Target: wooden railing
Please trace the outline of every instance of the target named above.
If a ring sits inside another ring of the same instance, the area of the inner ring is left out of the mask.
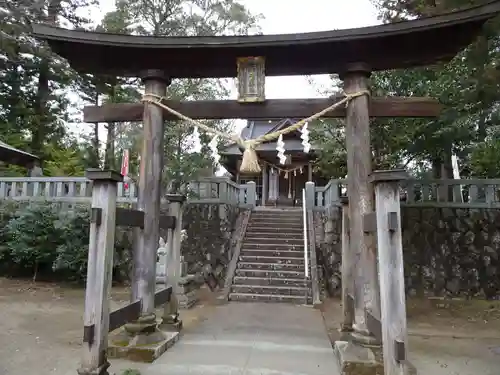
[[[45,201],[79,203],[91,203],[92,182],[84,177],[37,177],[33,178],[23,177],[12,178],[8,177],[0,177],[0,199],[6,199],[20,201]],[[187,189],[188,203],[207,203],[230,204],[242,206],[255,206],[255,184],[251,182],[240,186],[227,178],[219,177],[210,177],[190,182]],[[131,181],[127,183],[118,183],[117,203],[135,203],[137,199],[137,193],[138,189],[136,183]]]
[[[400,193],[401,204],[409,206],[434,207],[495,208],[500,208],[500,179],[457,179],[439,180],[441,179],[427,180],[410,179],[402,182]],[[315,208],[321,210],[333,206],[340,206],[340,198],[347,195],[347,180],[334,179],[330,181],[325,187],[315,187]]]

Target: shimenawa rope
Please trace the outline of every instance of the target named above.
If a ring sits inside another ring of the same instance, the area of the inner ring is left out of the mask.
[[[255,150],[259,144],[277,139],[280,135],[284,135],[301,129],[307,123],[317,119],[329,112],[344,104],[348,104],[354,98],[364,95],[370,95],[368,89],[353,93],[344,93],[345,97],[341,100],[314,114],[307,118],[303,119],[288,127],[275,132],[263,135],[254,139],[244,140],[239,136],[233,136],[223,133],[196,120],[192,119],[169,107],[163,103],[164,97],[152,94],[144,94],[142,101],[156,105],[169,112],[192,125],[200,128],[207,132],[235,142],[244,149],[241,166],[240,167],[240,172],[245,173],[259,173],[261,170],[259,163],[257,154]]]

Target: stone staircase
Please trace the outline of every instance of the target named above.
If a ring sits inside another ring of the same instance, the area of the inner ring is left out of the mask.
[[[261,208],[253,211],[246,231],[229,297],[233,301],[250,301],[283,302],[302,304],[307,303],[311,294],[309,282],[305,280],[303,227],[302,210],[295,208],[282,209],[274,208]]]

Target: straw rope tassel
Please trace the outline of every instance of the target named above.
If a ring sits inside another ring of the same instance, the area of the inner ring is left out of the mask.
[[[198,127],[207,132],[235,142],[244,149],[240,170],[241,173],[260,173],[261,169],[256,151],[256,148],[259,144],[277,139],[280,135],[284,135],[300,129],[308,122],[315,120],[319,118],[343,104],[347,105],[351,99],[364,95],[370,95],[369,90],[364,90],[355,93],[345,94],[345,98],[331,105],[319,112],[307,118],[303,119],[288,127],[275,132],[264,135],[255,139],[245,140],[238,136],[230,136],[206,125],[196,120],[190,118],[169,107],[163,103],[164,97],[152,94],[145,94],[142,99],[143,102],[154,104],[173,114],[179,118],[194,126]]]

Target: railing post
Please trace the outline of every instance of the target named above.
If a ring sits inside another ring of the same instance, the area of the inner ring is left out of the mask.
[[[182,327],[182,322],[179,318],[178,307],[178,292],[181,268],[181,253],[182,231],[183,225],[182,220],[183,204],[187,198],[183,195],[175,194],[170,194],[166,196],[169,203],[169,215],[175,217],[175,229],[168,230],[166,263],[165,267],[166,273],[166,278],[165,285],[172,285],[172,294],[169,302],[165,304],[160,328],[171,331],[179,331]]]
[[[246,204],[246,200],[245,197],[247,189],[247,186],[243,184],[241,184],[239,185],[238,194],[238,203],[240,206]]]
[[[229,199],[228,198],[228,186],[227,181],[223,180],[225,181],[220,181],[219,186],[218,198],[221,203],[227,203]]]
[[[334,182],[332,181],[330,189],[331,193],[330,195],[331,199],[330,200],[330,204],[334,203],[334,202],[338,203],[340,200],[340,186],[338,180],[337,180]]]
[[[93,181],[90,231],[85,300],[83,348],[81,367],[77,370],[80,375],[105,375],[109,366],[106,355],[108,343],[109,317],[109,304],[112,275],[115,228],[116,213],[117,183],[123,181],[123,176],[113,171],[89,170],[85,173],[87,178]]]
[[[254,208],[256,205],[256,185],[254,181],[250,181],[246,184],[247,186],[247,204],[252,208]]]
[[[383,348],[383,354],[385,374],[393,375],[406,373],[407,359],[407,337],[404,272],[399,185],[401,181],[407,178],[405,170],[393,170],[391,171],[374,171],[370,177],[375,187],[376,227],[378,254],[378,271],[381,301],[381,325]]]
[[[315,183],[310,181],[309,181],[305,183],[305,191],[306,209],[309,210],[313,210],[315,206]]]

